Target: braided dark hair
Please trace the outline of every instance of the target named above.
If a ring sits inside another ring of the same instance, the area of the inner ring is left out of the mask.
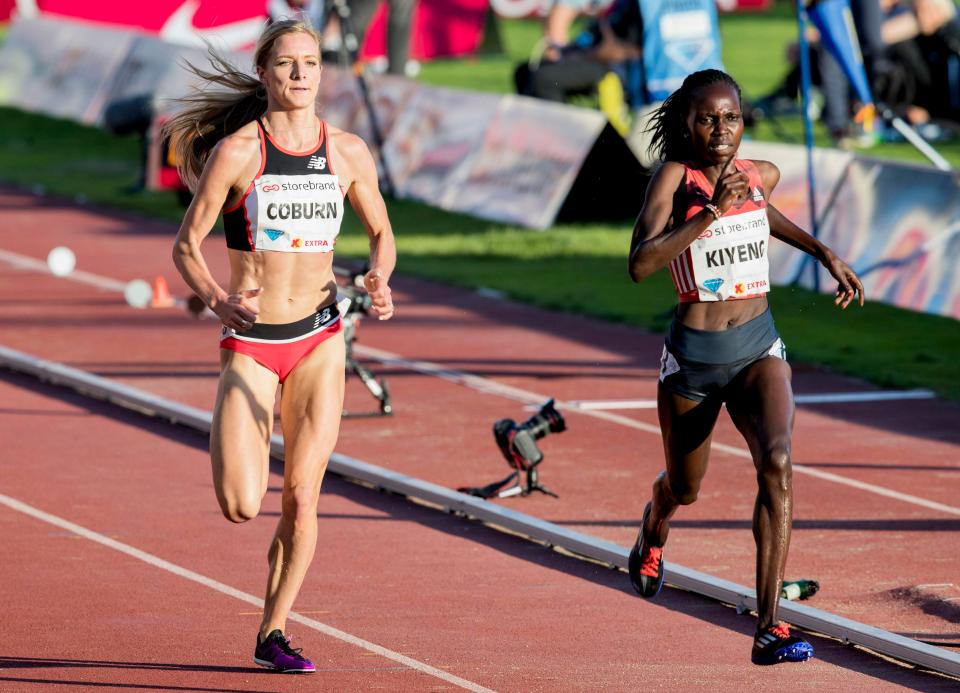
[[[646,131],[652,133],[650,151],[659,159],[665,161],[682,161],[691,159],[693,156],[686,122],[693,94],[699,89],[716,84],[725,84],[734,88],[739,100],[741,93],[740,85],[731,77],[721,70],[709,69],[690,74],[684,80],[680,88],[670,95],[651,116]]]

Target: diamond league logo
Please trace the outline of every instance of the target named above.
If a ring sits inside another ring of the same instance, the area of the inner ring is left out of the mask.
[[[721,278],[712,278],[704,281],[703,284],[705,288],[712,292],[716,292],[723,283],[725,281]]]

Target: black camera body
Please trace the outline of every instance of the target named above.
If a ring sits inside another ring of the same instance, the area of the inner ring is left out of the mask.
[[[538,467],[544,457],[535,441],[551,433],[566,431],[566,421],[556,408],[554,400],[550,398],[537,413],[519,425],[512,419],[507,418],[496,421],[492,427],[496,443],[507,463],[513,470],[506,478],[480,487],[461,487],[456,490],[463,493],[486,499],[495,498],[505,498],[518,495],[527,497],[531,492],[537,491],[556,498],[556,494],[539,482]]]
[[[512,418],[501,419],[494,423],[493,430],[496,442],[508,464],[520,471],[525,471],[539,464],[543,458],[543,454],[535,442],[549,433],[557,433],[566,430],[565,420],[554,405],[554,400],[550,399],[537,413],[518,426]]]

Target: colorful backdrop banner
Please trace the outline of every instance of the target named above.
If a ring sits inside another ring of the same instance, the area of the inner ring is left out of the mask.
[[[222,50],[251,48],[265,25],[267,1],[263,0],[154,0],[150,2],[134,2],[115,0],[0,0],[0,8],[15,4],[19,18],[26,19],[41,17],[69,19],[115,27],[140,30],[176,44],[203,47],[206,40]],[[411,43],[411,57],[420,59],[471,54],[477,50],[483,38],[489,0],[419,0],[414,15]],[[382,7],[372,21],[362,51],[365,58],[384,54],[386,28],[385,13]]]
[[[960,184],[953,176],[930,167],[865,158],[837,150],[815,149],[814,154],[820,210],[820,238],[861,275],[867,298],[906,308],[960,319]],[[772,196],[772,204],[806,230],[810,229],[806,194],[805,151],[801,146],[745,141],[740,156],[773,161],[781,168],[781,180]],[[782,285],[796,281],[809,289],[815,285],[805,254],[777,241],[770,248],[771,281]],[[837,285],[828,272],[817,265],[821,291],[832,293]]]

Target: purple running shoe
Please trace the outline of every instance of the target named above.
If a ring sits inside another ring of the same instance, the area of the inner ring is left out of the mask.
[[[308,673],[315,672],[315,667],[313,663],[301,655],[302,648],[295,649],[290,646],[289,641],[279,629],[275,629],[262,642],[258,633],[256,646],[254,654],[254,662],[263,667],[283,673]]]

